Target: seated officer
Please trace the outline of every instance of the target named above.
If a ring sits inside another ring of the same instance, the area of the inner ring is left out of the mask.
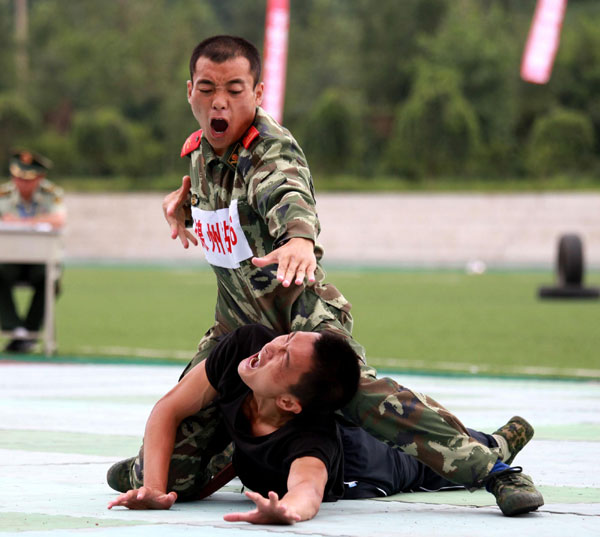
[[[11,181],[0,186],[0,221],[4,223],[12,223],[35,226],[41,224],[49,225],[54,229],[63,228],[65,221],[65,212],[62,200],[62,191],[46,179],[47,170],[52,166],[52,162],[43,156],[23,150],[12,153],[9,162],[9,169]],[[45,306],[45,266],[41,264],[0,264],[0,324],[5,331],[12,331],[13,336],[4,350],[8,352],[29,352],[34,346],[36,341],[29,332],[39,332],[43,322]],[[32,299],[25,317],[19,316],[14,303],[13,288],[19,282],[26,282],[32,286],[34,291]]]

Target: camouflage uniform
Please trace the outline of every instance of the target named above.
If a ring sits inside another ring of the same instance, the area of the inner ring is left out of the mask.
[[[30,331],[38,331],[42,325],[45,305],[45,266],[41,264],[14,264],[0,264],[0,324],[4,330],[12,330],[20,326]],[[45,178],[40,183],[31,200],[27,201],[22,198],[15,184],[11,181],[0,186],[0,218],[4,215],[10,215],[21,218],[33,217],[48,214],[64,212],[63,191]],[[34,287],[34,295],[26,318],[22,321],[16,311],[11,289],[19,281],[27,281]]]
[[[263,257],[295,236],[314,240],[317,260],[321,259],[324,250],[316,243],[320,228],[316,210],[312,179],[303,152],[290,133],[259,108],[254,123],[244,137],[219,158],[198,131],[188,138],[181,154],[191,156],[190,222],[217,277],[218,293],[214,324],[200,341],[197,354],[183,373],[206,358],[220,336],[248,323],[260,323],[279,332],[333,330],[349,338],[355,350],[364,361],[364,349],[352,337],[351,305],[333,285],[324,283],[325,273],[319,264],[315,284],[283,287],[277,279],[277,265],[257,268],[250,261],[251,256]],[[498,458],[498,451],[482,445],[470,437],[460,421],[432,399],[401,386],[388,378],[376,379],[374,369],[363,363],[361,385],[358,394],[342,413],[381,440],[414,456],[444,477],[461,485],[472,486],[488,474]],[[216,427],[212,422],[216,414],[212,408],[188,421],[180,428],[170,471],[170,486],[174,486],[180,498],[193,497],[191,490],[205,482],[208,476],[202,473],[214,451],[208,450],[209,438]],[[141,465],[139,459],[132,474],[132,486],[141,485]],[[245,238],[247,245],[236,252]]]

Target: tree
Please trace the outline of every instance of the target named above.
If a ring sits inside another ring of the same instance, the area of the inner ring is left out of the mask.
[[[459,82],[460,76],[454,70],[423,63],[418,67],[418,75],[412,93],[407,101],[398,107],[394,132],[389,142],[384,161],[384,171],[415,178],[430,176],[466,175],[471,172],[481,144],[480,129],[476,113],[461,93]]]

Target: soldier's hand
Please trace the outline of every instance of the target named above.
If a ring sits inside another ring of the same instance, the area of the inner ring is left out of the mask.
[[[133,510],[156,509],[163,509],[168,510],[175,502],[177,498],[177,493],[173,491],[167,494],[163,491],[147,487],[142,487],[139,489],[134,489],[120,495],[108,504],[107,508],[110,509],[115,506],[122,506]]]
[[[285,287],[290,287],[292,280],[297,285],[303,285],[305,275],[310,283],[314,283],[315,279],[314,273],[317,265],[316,258],[314,254],[314,243],[308,239],[296,237],[291,239],[284,245],[274,250],[269,254],[263,257],[257,258],[252,258],[252,263],[259,268],[273,264],[278,264],[277,279]]]
[[[164,198],[162,206],[164,215],[171,230],[171,239],[179,238],[184,248],[188,248],[190,242],[197,246],[198,242],[194,234],[185,227],[186,216],[184,206],[191,188],[191,178],[185,175],[182,180],[182,184],[180,188],[169,194]]]

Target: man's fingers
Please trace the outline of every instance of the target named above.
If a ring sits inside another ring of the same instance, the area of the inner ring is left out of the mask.
[[[294,279],[298,266],[298,262],[295,258],[291,258],[287,264],[284,262],[280,262],[278,273],[278,280],[281,281],[284,287],[288,287]],[[279,276],[283,273],[283,277]]]
[[[246,497],[247,497],[252,500],[255,504],[259,505],[260,503],[264,504],[268,502],[268,500],[264,498],[261,494],[254,492],[250,491],[246,491],[245,493]]]
[[[260,513],[256,509],[248,512],[240,512],[230,513],[223,516],[223,520],[230,522],[242,522],[257,523],[261,523],[260,517]]]
[[[171,238],[174,240],[179,238],[184,248],[188,249],[190,241],[195,246],[198,246],[198,240],[195,235],[183,226],[176,222],[170,223],[171,233]]]
[[[294,281],[296,285],[302,285],[307,275],[309,283],[314,283],[314,269],[311,263],[307,262],[303,263],[299,264],[296,270],[295,279]]]
[[[177,494],[173,491],[167,494],[164,494],[155,499],[155,502],[157,506],[163,509],[170,509],[175,502],[177,498]]]
[[[236,512],[237,513],[232,513],[224,515],[223,518],[225,521],[232,522],[244,521],[246,520],[245,515],[244,513]]]
[[[272,254],[272,253],[268,255],[263,257],[253,257],[251,261],[256,266],[260,268],[273,264],[277,262],[276,256],[275,258]]]
[[[184,232],[186,239],[190,241],[194,246],[198,246],[198,241],[195,235],[191,232],[184,228]]]
[[[176,239],[179,235],[179,224],[175,221],[171,222],[170,221],[171,237],[172,239]]]
[[[130,499],[131,498],[136,496],[139,490],[131,490],[121,494],[114,500],[110,502],[107,507],[110,509],[115,506],[123,506],[127,507]]]
[[[176,199],[177,199],[179,205],[186,201],[191,188],[191,180],[190,176],[184,176],[182,179],[182,184],[180,188],[176,191],[177,195]]]
[[[167,216],[173,217],[181,205],[186,201],[191,188],[191,178],[185,175],[182,179],[182,184],[180,188],[172,192],[166,196],[163,201],[163,208]]]
[[[316,279],[315,277],[316,263],[317,262],[310,262],[306,270],[306,274],[309,283],[314,283]]]

